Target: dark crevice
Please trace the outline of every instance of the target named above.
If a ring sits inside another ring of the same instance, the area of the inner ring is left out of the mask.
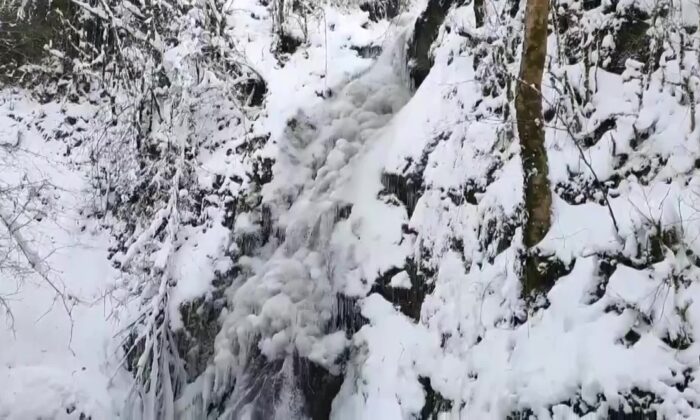
[[[598,126],[591,132],[583,136],[580,141],[580,145],[585,148],[589,148],[593,146],[598,143],[607,132],[613,130],[617,127],[616,118],[614,117],[609,117],[598,124]]]
[[[479,250],[483,253],[486,258],[487,262],[492,263],[498,255],[510,247],[516,231],[520,223],[520,219],[517,215],[508,217],[501,207],[494,207],[484,212],[478,228],[477,234],[479,242]]]
[[[275,52],[278,56],[286,55],[290,55],[294,53],[301,46],[303,42],[299,39],[288,33],[284,31],[280,31],[277,35],[277,42]]]
[[[434,286],[432,279],[435,274],[433,270],[418,264],[412,259],[407,259],[404,268],[393,268],[380,275],[369,292],[371,293],[378,293],[388,301],[394,304],[403,314],[417,322],[420,318],[421,308],[426,296],[433,292]],[[394,287],[390,286],[391,278],[405,270],[410,282],[410,288]]]
[[[225,412],[231,418],[239,418],[247,407],[252,408],[251,419],[262,420],[273,418],[277,401],[285,379],[283,373],[284,360],[270,360],[261,354],[257,346],[253,346],[250,350],[250,354],[246,365],[245,374],[232,384],[230,386],[227,392],[223,393],[220,398],[210,401],[206,414],[222,416]]]
[[[369,0],[371,1],[366,1],[360,4],[360,9],[368,13],[371,21],[377,22],[383,19],[391,19],[397,16],[400,10],[400,4],[399,0]]]
[[[380,197],[388,196],[393,196],[406,208],[408,217],[410,219],[414,211],[418,201],[425,191],[425,186],[423,180],[423,174],[427,166],[430,155],[435,149],[439,143],[449,139],[452,133],[447,132],[443,132],[434,138],[424,149],[422,153],[421,158],[418,162],[414,162],[411,158],[408,158],[402,174],[384,172],[381,177],[381,181],[384,188],[379,194]]]
[[[431,55],[431,47],[436,39],[440,29],[450,8],[457,1],[453,0],[429,0],[426,8],[417,20],[414,28],[413,35],[409,41],[408,49],[409,67],[409,72],[414,88],[418,88],[427,76],[433,64],[433,58]]]
[[[587,299],[586,303],[590,305],[600,300],[605,294],[609,280],[617,269],[618,267],[618,263],[616,259],[603,256],[604,257],[599,257],[595,274],[597,281],[593,290],[590,290]]]
[[[438,420],[440,413],[449,412],[452,408],[452,401],[446,399],[438,392],[433,389],[430,379],[426,377],[419,377],[419,381],[423,387],[425,394],[425,403],[421,411],[420,416],[420,420]]]
[[[321,366],[305,358],[294,357],[294,374],[296,378],[298,386],[304,396],[304,410],[309,419],[314,420],[326,420],[330,418],[332,403],[339,391],[343,381],[343,375],[334,375]]]
[[[382,173],[381,180],[385,190],[379,194],[393,194],[403,205],[407,211],[409,219],[412,215],[419,199],[423,193],[422,179],[417,176],[406,176],[390,173]]]
[[[220,314],[225,305],[224,299],[211,299],[199,298],[183,304],[179,307],[183,325],[183,329],[176,331],[175,335],[178,352],[183,361],[188,382],[192,382],[203,373],[213,358],[215,338],[219,331],[220,326],[218,320]]]
[[[656,407],[663,401],[654,394],[635,387],[630,392],[621,395],[622,399],[621,404],[607,409],[607,420],[659,420],[665,417],[657,414]],[[586,402],[578,392],[575,397],[552,405],[549,410],[549,414],[554,415],[552,407],[557,406],[566,406],[570,407],[574,414],[578,417],[596,416],[602,404],[609,404],[603,394],[598,394],[595,401]],[[537,418],[531,408],[523,408],[514,411],[507,415],[505,419],[512,420],[533,420]]]
[[[356,51],[359,56],[363,58],[375,58],[381,55],[383,49],[381,45],[374,45],[370,44],[370,45],[355,46],[351,46],[350,49]]]
[[[646,34],[651,25],[645,21],[649,17],[636,9],[625,11],[619,20],[620,24],[616,29],[614,33],[615,37],[615,46],[614,51],[610,51],[609,56],[610,61],[607,66],[607,70],[616,74],[622,74],[626,68],[626,63],[628,59],[636,60],[648,67],[651,62],[655,68],[658,63],[658,57],[653,57],[651,49],[648,46],[652,44],[651,37]]]
[[[523,268],[533,270],[532,275],[537,277],[541,288],[537,291],[548,291],[553,287],[557,280],[571,273],[575,264],[575,259],[573,259],[567,264],[554,255],[542,255],[537,248],[530,249],[531,255],[531,260],[534,264],[528,267]],[[530,290],[527,286],[525,284],[525,290]],[[529,299],[534,296],[528,296]]]
[[[331,325],[329,327],[329,331],[345,331],[347,337],[349,338],[361,329],[364,325],[368,324],[368,320],[361,315],[360,308],[358,304],[357,305],[359,298],[351,297],[338,293],[336,296],[336,314]]]
[[[244,83],[242,87],[242,91],[246,99],[249,106],[258,107],[262,105],[268,90],[266,82],[260,78],[250,78]]]

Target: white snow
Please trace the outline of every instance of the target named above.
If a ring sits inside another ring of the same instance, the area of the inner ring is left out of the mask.
[[[11,153],[0,149],[1,166],[10,159],[13,166],[4,166],[0,173],[0,188],[14,185],[25,177],[27,181],[45,185],[47,204],[42,221],[30,222],[19,230],[31,250],[46,268],[35,271],[23,269],[24,274],[0,269],[0,297],[8,303],[10,312],[0,313],[2,324],[0,331],[0,374],[2,389],[0,396],[0,418],[14,420],[42,418],[51,419],[77,419],[80,413],[97,418],[116,418],[125,398],[123,385],[127,375],[119,369],[118,343],[113,338],[121,323],[118,305],[119,293],[115,288],[118,279],[107,258],[110,238],[96,223],[82,217],[80,211],[87,204],[85,176],[73,165],[83,157],[64,157],[65,146],[61,141],[46,142],[37,127],[49,130],[64,118],[58,109],[28,101],[24,92],[15,93],[5,90],[0,93],[0,114],[14,116],[15,126],[20,126],[23,133],[20,144]],[[2,210],[12,210],[11,203],[3,203]],[[8,233],[2,226],[0,236]]]
[[[508,2],[496,0],[486,13],[486,26],[476,29],[472,3],[452,9],[434,47],[434,66],[422,85],[412,93],[407,82],[405,45],[424,1],[418,1],[395,20],[372,23],[358,9],[328,3],[310,18],[305,42],[282,63],[274,53],[271,10],[255,0],[237,0],[226,8],[227,30],[246,61],[267,81],[268,94],[257,116],[219,130],[202,117],[197,130],[219,146],[202,152],[195,176],[202,185],[214,185],[218,178],[239,179],[220,188],[239,203],[233,229],[223,227],[224,211],[210,210],[202,227],[182,226],[180,243],[168,243],[148,257],[158,268],[169,267],[176,281],[168,308],[173,329],[183,327],[178,305],[213,293],[212,280],[236,266],[208,371],[186,389],[180,403],[184,414],[223,395],[237,404],[225,407],[232,416],[252,416],[244,383],[259,380],[245,370],[254,356],[269,361],[282,385],[277,417],[298,415],[293,360],[301,357],[344,377],[330,414],[333,420],[410,419],[420,415],[426,401],[425,382],[452,404],[440,418],[497,420],[528,411],[540,419],[579,419],[571,405],[580,404],[587,419],[608,417],[608,409],[629,408],[628,396],[641,390],[659,397],[652,407],[668,419],[700,417],[700,344],[694,341],[700,334],[700,271],[694,257],[700,254],[699,190],[700,128],[691,129],[689,100],[681,85],[685,79],[697,78],[697,55],[668,53],[680,40],[670,35],[659,68],[646,78],[642,63],[629,59],[621,76],[594,65],[589,69],[563,62],[552,52],[542,94],[546,104],[572,108],[560,94],[564,81],[581,88],[587,79],[595,89],[586,108],[568,110],[581,118],[581,132],[573,137],[566,122],[556,118],[546,123],[546,143],[553,194],[552,227],[537,248],[570,268],[532,309],[524,299],[517,266],[522,250],[522,170],[511,105],[502,91],[484,96],[485,83],[501,67],[516,75],[520,63],[494,59],[509,30],[520,30],[520,22],[506,28],[496,15]],[[39,104],[28,100],[25,91],[0,93],[0,159],[12,152],[13,168],[0,172],[0,188],[28,180],[50,180],[45,217],[20,229],[43,268],[22,278],[0,270],[0,294],[13,314],[1,313],[7,327],[0,330],[0,419],[76,419],[82,411],[96,419],[120,418],[130,377],[120,366],[118,332],[133,315],[131,302],[121,302],[124,283],[108,259],[110,235],[79,211],[92,203],[82,148],[65,157],[65,143],[44,138],[69,115],[87,126],[93,111],[87,104]],[[389,272],[388,287],[405,294],[416,286],[406,260],[419,262],[426,295],[415,320],[379,293],[375,280]],[[382,175],[419,176],[422,190],[412,212],[385,190]],[[251,194],[250,166],[254,158],[274,158],[272,181]],[[337,297],[348,298],[367,322],[348,333],[336,318],[348,315]],[[613,18],[600,10],[612,3],[582,13],[582,29],[608,28]],[[684,0],[677,11],[683,24],[697,24],[697,5]],[[590,147],[578,147],[604,120],[616,123]],[[560,188],[592,184],[593,199],[578,191],[575,205]],[[382,46],[383,52],[377,59],[361,58],[351,46]],[[485,55],[464,36],[483,37],[498,34]],[[168,69],[178,68],[188,47],[167,52]],[[631,0],[616,2],[618,12],[633,5],[649,11],[654,2]],[[244,154],[236,149],[270,134],[263,148]],[[269,210],[272,230],[264,243],[255,241],[265,232],[261,209]],[[617,39],[608,33],[599,40],[602,50],[614,51]],[[127,264],[144,243],[135,240],[121,261]],[[288,29],[303,37],[302,22],[290,22]],[[44,272],[68,300],[61,299],[47,281]],[[551,52],[559,46],[553,34],[548,43]],[[597,179],[608,185],[607,196],[595,183]],[[16,210],[10,203],[0,203],[0,211]],[[653,250],[663,232],[667,241]]]

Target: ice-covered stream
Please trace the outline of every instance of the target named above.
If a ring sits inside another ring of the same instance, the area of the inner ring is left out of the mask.
[[[330,95],[320,106],[301,110],[290,120],[277,142],[280,152],[275,165],[273,181],[263,189],[261,208],[266,215],[256,214],[256,209],[238,214],[234,234],[241,246],[240,273],[229,293],[230,312],[225,315],[222,329],[217,338],[214,368],[209,373],[212,402],[219,407],[218,418],[245,419],[298,418],[301,412],[313,417],[321,410],[328,411],[334,395],[318,395],[310,405],[303,397],[308,392],[336,393],[340,385],[339,362],[348,355],[350,324],[362,322],[354,298],[368,293],[373,278],[365,278],[358,261],[366,250],[356,249],[352,237],[366,236],[384,218],[401,209],[383,205],[376,198],[382,188],[380,181],[387,134],[392,118],[408,101],[411,93],[405,75],[404,49],[406,29],[394,27],[384,43],[384,51],[372,66],[343,86],[330,90]],[[303,384],[299,381],[331,381],[331,384]],[[263,244],[253,250],[246,249],[250,243]],[[363,214],[373,214],[371,223]]]

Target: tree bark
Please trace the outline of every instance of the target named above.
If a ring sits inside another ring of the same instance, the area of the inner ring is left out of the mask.
[[[473,6],[475,18],[476,26],[478,28],[484,25],[484,17],[485,13],[484,6],[484,0],[474,0]]]
[[[544,141],[541,88],[547,48],[547,27],[549,7],[549,0],[527,0],[523,47],[520,72],[515,101],[517,124],[521,147],[521,155],[524,175],[525,223],[523,234],[524,245],[528,248],[524,273],[524,288],[526,293],[547,288],[549,281],[538,271],[539,259],[532,248],[543,239],[551,225],[551,192],[548,176],[548,164]]]

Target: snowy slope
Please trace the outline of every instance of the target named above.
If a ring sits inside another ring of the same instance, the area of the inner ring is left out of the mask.
[[[512,91],[518,73],[524,2],[497,0],[491,2],[435,0],[409,2],[398,16],[374,21],[352,1],[331,2],[306,14],[294,9],[285,29],[301,42],[281,53],[270,5],[257,0],[234,0],[225,10],[226,32],[245,61],[266,81],[266,96],[254,116],[207,105],[192,111],[202,146],[196,157],[195,177],[205,197],[199,221],[183,227],[177,245],[143,256],[148,260],[172,259],[167,326],[175,332],[188,377],[176,400],[177,419],[453,419],[700,418],[700,348],[693,340],[700,332],[700,256],[698,208],[700,146],[695,101],[700,94],[696,5],[675,1],[661,14],[656,1],[557,1],[551,15],[548,64],[543,82],[544,126],[553,196],[552,227],[536,249],[545,259],[551,288],[525,297],[519,271],[522,258],[523,183]],[[131,382],[121,363],[124,351],[115,335],[138,315],[137,305],[120,303],[135,279],[112,267],[112,234],[120,229],[109,217],[98,223],[80,211],[94,205],[85,148],[65,149],[81,134],[73,132],[64,141],[51,139],[69,123],[87,124],[94,110],[88,106],[33,103],[25,92],[5,90],[0,98],[0,153],[7,153],[16,165],[0,174],[0,186],[47,179],[46,215],[20,230],[50,272],[31,270],[22,278],[0,271],[0,293],[13,313],[0,337],[0,418],[127,418],[139,410],[127,396]],[[416,85],[415,37],[427,33],[433,62],[426,78]],[[165,55],[169,69],[178,67],[188,47],[176,46]],[[59,300],[47,277],[65,298]],[[4,213],[17,208],[1,202]]]
[[[695,394],[692,380],[697,358],[691,347],[678,349],[677,338],[688,339],[695,269],[684,254],[693,250],[692,218],[695,195],[690,167],[697,145],[687,128],[687,109],[659,84],[673,77],[673,60],[653,75],[641,102],[634,61],[621,76],[596,67],[589,77],[597,82],[582,133],[595,131],[602,122],[614,118],[616,125],[583,151],[594,172],[589,171],[563,121],[547,131],[552,182],[564,197],[555,200],[553,229],[539,248],[562,264],[559,279],[544,301],[530,311],[522,297],[517,271],[522,175],[511,123],[501,118],[505,96],[482,97],[494,63],[465,54],[476,39],[488,39],[495,24],[476,30],[470,6],[454,9],[447,19],[451,31],[442,31],[433,69],[408,104],[362,149],[346,187],[336,186],[337,192],[353,207],[346,221],[311,210],[322,199],[302,193],[279,222],[287,266],[276,263],[280,250],[273,253],[270,269],[265,262],[233,295],[234,312],[224,320],[224,354],[253,338],[267,358],[306,357],[326,365],[343,341],[334,334],[332,296],[368,297],[357,302],[367,325],[349,337],[345,380],[332,409],[333,418],[407,418],[421,414],[426,396],[425,378],[431,389],[452,402],[452,415],[482,418],[503,418],[514,413],[532,413],[541,418],[592,415],[652,407],[671,417],[694,414]],[[624,176],[610,193],[610,210],[597,191],[592,198],[569,198],[564,188],[574,182],[590,186],[591,178],[616,181],[615,173]],[[326,256],[296,268],[289,256],[320,239],[330,234],[331,270]],[[659,261],[643,262],[656,228],[666,232],[683,224],[680,244],[664,243]],[[552,76],[568,77],[571,84],[581,84],[581,65],[557,65]],[[630,178],[639,166],[659,164],[664,166],[647,181]],[[631,146],[636,130],[644,130],[658,120],[643,147]],[[400,275],[411,274],[415,296],[402,297]],[[587,12],[587,19],[604,18],[602,6]],[[517,72],[516,61],[505,65],[510,74]],[[558,98],[553,88],[546,101],[556,103]],[[278,163],[276,177],[288,181]],[[626,163],[618,163],[621,152],[628,155]],[[393,276],[389,285],[382,283],[385,275]],[[315,134],[313,116],[307,130]],[[317,153],[313,141],[305,151]],[[247,362],[224,360],[239,367]],[[306,183],[302,191],[316,188]]]
[[[72,104],[62,108],[56,104],[41,105],[26,98],[26,92],[5,90],[0,95],[4,139],[19,138],[10,148],[0,150],[2,162],[1,187],[9,189],[31,184],[37,189],[38,201],[26,196],[16,197],[17,201],[4,200],[1,208],[3,216],[11,216],[15,222],[12,230],[23,240],[36,265],[33,271],[23,256],[18,257],[21,265],[15,270],[4,264],[0,274],[0,295],[7,304],[9,311],[3,311],[3,327],[0,331],[0,376],[3,382],[0,397],[0,418],[16,420],[44,418],[49,419],[116,418],[123,405],[128,378],[119,368],[119,343],[112,339],[122,324],[117,304],[120,294],[116,289],[118,276],[106,257],[111,237],[96,223],[83,217],[91,193],[86,174],[82,169],[85,156],[78,151],[70,152],[71,144],[52,138],[58,130],[72,130],[65,118],[76,118],[78,126],[85,123],[91,116],[90,108]],[[10,244],[11,259],[19,254],[17,246]]]
[[[633,61],[621,76],[597,68],[589,78],[599,84],[586,117],[591,130],[613,116],[617,125],[584,152],[597,177],[605,182],[620,173],[623,179],[609,192],[618,230],[600,196],[572,203],[555,198],[553,227],[539,248],[563,262],[565,271],[548,294],[544,306],[527,313],[515,267],[520,229],[515,227],[521,194],[520,162],[509,122],[490,118],[501,98],[483,98],[482,88],[488,81],[472,56],[461,54],[480,34],[473,26],[470,7],[455,9],[447,21],[452,30],[443,34],[431,73],[392,125],[401,127],[385,160],[385,172],[421,176],[425,190],[406,220],[410,232],[417,232],[412,253],[434,282],[434,290],[422,304],[419,322],[386,343],[388,332],[404,331],[395,324],[403,316],[382,306],[387,303],[371,294],[361,306],[370,324],[354,337],[359,348],[369,348],[369,359],[361,358],[352,393],[367,396],[384,395],[393,407],[393,418],[405,418],[422,406],[411,406],[420,394],[417,377],[428,376],[432,387],[453,402],[452,415],[479,418],[503,418],[514,413],[531,413],[539,418],[601,415],[650,405],[668,418],[697,415],[694,375],[698,360],[692,340],[694,285],[698,271],[687,255],[696,255],[693,221],[697,201],[692,167],[697,151],[697,131],[689,131],[688,108],[678,104],[675,90],[662,82],[677,79],[677,62],[671,59],[653,75],[643,96]],[[554,122],[547,134],[551,181],[556,185],[592,178],[569,132]],[[660,233],[674,231],[677,239],[665,240],[656,261],[646,255],[652,246],[649,237]],[[581,65],[559,67],[554,73],[567,74],[572,84],[581,85]],[[643,180],[632,174],[642,165],[651,165],[652,174]],[[634,146],[635,134],[653,125],[642,146]],[[394,362],[400,374],[377,374],[380,367],[394,373]],[[553,91],[545,99],[551,105],[559,100]],[[621,153],[628,154],[627,162],[618,163]],[[394,341],[403,343],[391,350]]]

